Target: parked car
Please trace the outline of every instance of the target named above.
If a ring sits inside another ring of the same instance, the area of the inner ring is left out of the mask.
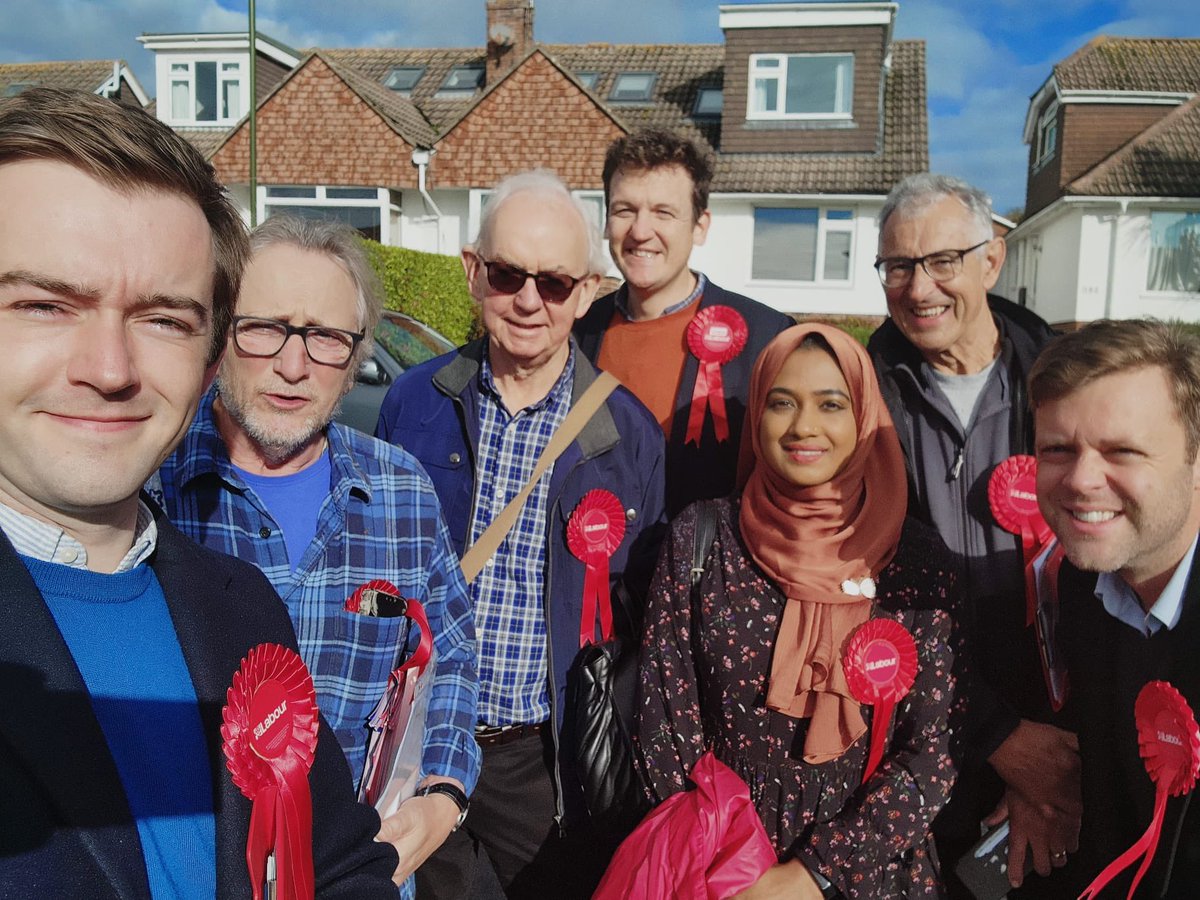
[[[385,310],[374,334],[375,345],[372,354],[364,359],[357,374],[355,385],[343,400],[337,421],[373,435],[386,391],[398,375],[407,369],[454,349],[456,345],[431,327],[403,313]]]

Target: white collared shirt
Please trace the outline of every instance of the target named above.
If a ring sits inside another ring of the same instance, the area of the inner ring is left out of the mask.
[[[1163,628],[1171,631],[1177,624],[1181,615],[1184,593],[1200,537],[1199,535],[1177,566],[1171,578],[1150,610],[1145,611],[1135,591],[1115,572],[1100,573],[1096,583],[1095,596],[1100,599],[1109,615],[1136,630],[1145,637],[1150,637]]]
[[[87,550],[81,543],[58,526],[19,512],[0,503],[0,527],[18,553],[41,561],[56,563],[79,569],[87,569]],[[129,571],[147,559],[155,550],[157,539],[157,527],[150,509],[139,499],[134,538],[132,546],[119,563],[113,574]]]

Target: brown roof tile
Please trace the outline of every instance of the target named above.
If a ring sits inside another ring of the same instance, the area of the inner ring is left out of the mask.
[[[83,90],[94,92],[112,75],[114,60],[106,60],[18,63],[0,64],[0,96],[11,84],[26,83],[31,85]],[[122,68],[127,64],[122,60],[118,60]]]
[[[1054,67],[1054,76],[1060,90],[1182,92],[1190,93],[1200,90],[1200,39],[1137,38],[1098,36]]]
[[[1200,94],[1174,110],[1084,174],[1066,186],[1065,193],[1092,196],[1200,197]]]

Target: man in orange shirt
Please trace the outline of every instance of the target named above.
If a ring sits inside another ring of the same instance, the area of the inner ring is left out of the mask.
[[[619,138],[607,150],[603,176],[607,208],[606,232],[612,257],[627,280],[616,292],[594,302],[588,313],[575,325],[575,336],[583,353],[596,365],[613,373],[648,407],[662,427],[667,440],[666,471],[667,509],[673,515],[695,500],[727,495],[733,488],[751,368],[761,349],[779,332],[793,324],[793,319],[749,298],[723,290],[687,266],[693,247],[704,243],[712,216],[707,208],[713,165],[711,155],[693,142],[665,129],[647,129]]]

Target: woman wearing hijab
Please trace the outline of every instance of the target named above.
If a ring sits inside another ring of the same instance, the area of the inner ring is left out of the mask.
[[[854,339],[835,328],[807,323],[782,332],[761,354],[753,370],[742,456],[744,484],[741,494],[711,503],[717,531],[695,588],[691,581],[701,503],[688,508],[674,521],[650,591],[640,673],[638,741],[647,782],[658,801],[686,787],[686,775],[706,749],[743,778],[780,861],[739,897],[885,898],[942,895],[928,830],[953,783],[950,718],[955,696],[957,642],[952,607],[957,601],[949,553],[935,533],[906,517],[906,481],[902,453],[867,354]],[[843,650],[854,631],[873,617],[896,620],[912,634],[917,652],[916,680],[888,723],[882,759],[864,782],[874,708],[853,698],[842,665]]]

